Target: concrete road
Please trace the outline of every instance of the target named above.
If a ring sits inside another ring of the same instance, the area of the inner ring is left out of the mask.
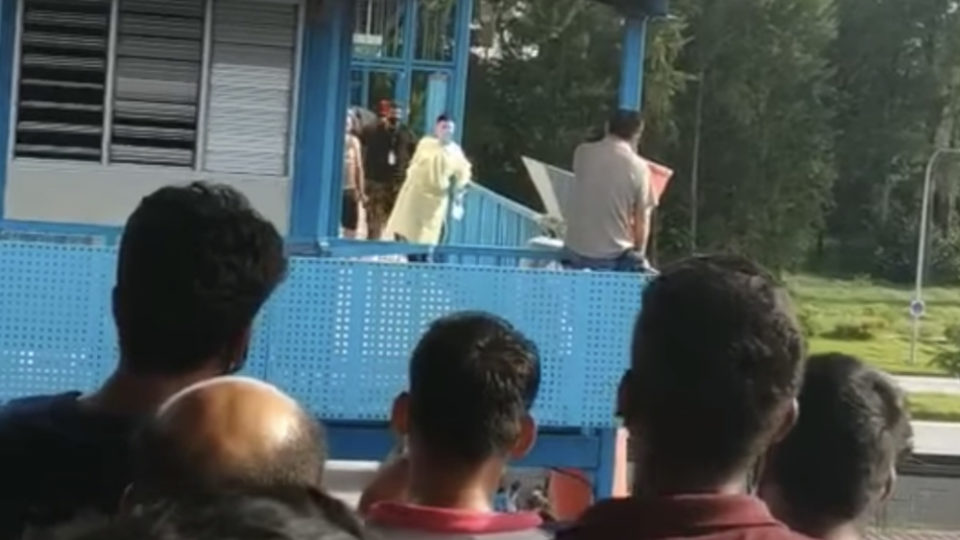
[[[953,456],[960,456],[960,424],[956,423],[932,422],[913,422],[915,454],[923,454]]]
[[[928,393],[941,394],[960,395],[960,378],[899,376],[896,379],[899,385],[908,393]]]

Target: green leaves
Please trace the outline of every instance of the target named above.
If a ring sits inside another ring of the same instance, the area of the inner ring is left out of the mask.
[[[918,221],[920,185],[925,162],[935,146],[957,146],[960,129],[960,10],[953,0],[673,0],[671,20],[651,22],[647,45],[644,153],[678,170],[661,208],[656,244],[661,259],[687,254],[692,248],[691,216],[696,211],[698,249],[741,251],[777,268],[792,268],[811,262],[836,261],[835,270],[897,278],[917,247],[905,234],[890,235],[891,230],[909,228]],[[499,191],[538,208],[539,203],[518,159],[525,154],[566,168],[575,146],[600,129],[617,99],[622,21],[614,10],[587,0],[486,0],[480,3],[479,32],[486,47],[473,56],[465,139],[481,179]],[[960,161],[937,168],[934,212],[935,238],[960,238]],[[692,192],[694,154],[700,162],[696,198]],[[884,265],[875,260],[883,252]]]

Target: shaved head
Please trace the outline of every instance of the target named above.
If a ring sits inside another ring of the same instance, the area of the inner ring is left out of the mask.
[[[225,377],[206,381],[190,387],[173,396],[160,408],[156,417],[138,439],[135,491],[137,495],[167,495],[198,490],[216,490],[226,488],[265,488],[295,486],[318,488],[321,482],[325,453],[322,431],[318,423],[291,398],[273,386],[256,380],[238,377]]]

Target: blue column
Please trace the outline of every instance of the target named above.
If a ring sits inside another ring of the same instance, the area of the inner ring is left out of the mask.
[[[614,475],[616,471],[616,462],[617,428],[606,428],[595,431],[596,435],[599,439],[599,462],[595,471],[593,482],[594,494],[595,500],[601,500],[609,498],[613,495],[614,481]]]
[[[470,27],[473,14],[473,0],[457,0],[457,7],[455,25],[455,48],[454,53],[455,69],[452,83],[451,96],[451,104],[449,112],[461,127],[457,130],[456,139],[462,142],[462,135],[464,131],[462,127],[465,121],[466,97],[468,79],[470,55]]]
[[[303,41],[295,164],[291,194],[291,206],[289,239],[296,243],[310,243],[323,236],[338,236],[341,207],[345,116],[349,101],[349,81],[354,10],[352,0],[326,0],[317,4],[318,13],[308,12]]]
[[[9,159],[7,152],[9,147],[10,127],[10,117],[12,109],[12,81],[15,46],[14,39],[16,34],[17,0],[0,0],[0,155],[3,159],[0,159],[0,221],[4,215],[4,206],[6,179],[8,171],[7,166]]]
[[[619,108],[638,111],[642,109],[644,68],[647,20],[647,16],[628,16],[625,21],[622,49],[621,77],[619,95]]]
[[[441,73],[434,73],[429,76],[428,82],[426,104],[425,110],[423,132],[428,134],[433,132],[435,120],[442,114],[449,113],[447,109],[449,79],[448,75]],[[455,119],[459,129],[462,119]]]

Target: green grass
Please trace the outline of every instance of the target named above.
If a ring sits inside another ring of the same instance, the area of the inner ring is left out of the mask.
[[[904,375],[946,376],[946,372],[930,364],[931,360],[941,352],[955,351],[957,346],[946,339],[945,332],[948,327],[960,324],[960,288],[933,288],[925,290],[927,313],[921,322],[917,363],[909,363],[912,330],[908,307],[914,292],[909,288],[873,283],[867,280],[835,280],[803,275],[788,277],[787,282],[805,324],[812,333],[808,338],[811,353],[839,352],[854,355],[891,374]],[[960,422],[960,396],[939,394],[913,394],[909,398],[912,417],[917,420]],[[862,337],[857,330],[865,330],[869,339],[841,339],[826,337],[832,334]]]
[[[943,371],[931,365],[930,361],[941,352],[949,351],[953,347],[944,336],[947,326],[960,325],[960,288],[926,288],[927,314],[921,323],[917,363],[909,363],[911,324],[908,309],[913,293],[909,288],[873,283],[866,280],[836,280],[803,275],[789,277],[787,281],[797,306],[808,326],[814,328],[814,335],[808,335],[811,353],[840,352],[855,355],[890,373],[901,375],[947,375]],[[872,335],[872,339],[858,340],[832,339],[826,336],[842,325],[866,326]]]
[[[960,397],[954,395],[934,394],[913,394],[909,396],[909,405],[913,419],[918,420],[940,421],[947,422],[960,422]]]

